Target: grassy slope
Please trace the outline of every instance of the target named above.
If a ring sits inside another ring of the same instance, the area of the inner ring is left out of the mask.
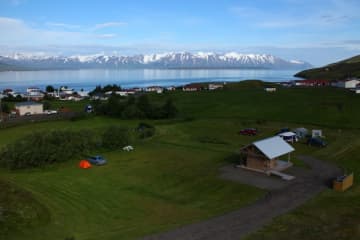
[[[46,226],[29,229],[22,233],[16,233],[7,239],[21,239],[30,235],[40,239],[62,239],[73,236],[77,239],[129,239],[146,234],[172,228],[178,225],[202,219],[237,208],[261,196],[262,192],[253,188],[216,179],[218,167],[226,163],[226,159],[242,145],[255,139],[251,137],[238,136],[237,131],[244,127],[259,127],[261,134],[256,138],[261,138],[272,135],[278,128],[302,126],[296,122],[330,126],[322,127],[331,145],[325,149],[308,148],[302,144],[296,144],[297,153],[307,153],[316,155],[323,159],[333,161],[354,171],[358,178],[360,169],[359,140],[359,117],[353,109],[359,104],[357,96],[335,89],[282,89],[274,94],[265,93],[262,89],[247,89],[235,84],[227,91],[195,93],[176,93],[171,94],[184,116],[194,121],[155,121],[158,130],[156,136],[151,140],[136,144],[136,151],[132,153],[114,152],[103,153],[111,162],[105,167],[82,171],[76,167],[77,160],[45,169],[9,172],[1,170],[1,176],[30,191],[51,212],[51,221]],[[350,223],[347,236],[358,236],[356,231],[357,222],[360,217],[359,211],[351,211],[358,209],[359,205],[356,200],[360,197],[359,187],[357,186],[344,195],[328,191],[298,210],[277,219],[275,223],[257,235],[252,239],[281,239],[292,235],[294,240],[302,236],[324,239],[331,237],[324,225],[329,224],[340,234],[344,234],[337,218]],[[1,130],[0,146],[34,129],[71,128],[100,128],[109,124],[136,125],[138,121],[121,121],[104,118],[95,118],[72,122],[58,122],[40,123]],[[153,95],[158,100],[167,96]],[[309,231],[313,225],[317,227],[315,232]],[[335,209],[332,202],[340,203]],[[210,138],[214,143],[206,142]]]
[[[360,77],[360,56],[356,56],[333,64],[331,64],[320,68],[316,68],[303,71],[296,74],[295,76],[310,79],[324,79],[335,80],[344,79],[348,77]]]

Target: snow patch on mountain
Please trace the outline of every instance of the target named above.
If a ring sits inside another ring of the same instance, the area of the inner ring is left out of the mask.
[[[7,56],[0,56],[0,60],[4,63],[28,67],[47,69],[54,69],[59,68],[63,69],[72,68],[125,68],[129,67],[144,68],[254,68],[285,69],[293,68],[302,69],[312,66],[308,63],[297,60],[288,61],[269,54],[246,54],[234,52],[223,53],[223,54],[211,52],[199,52],[195,53],[183,52],[165,52],[167,53],[127,56],[110,56],[102,54],[84,55],[76,55],[68,57],[62,56],[48,56],[40,54],[35,55],[18,53]]]

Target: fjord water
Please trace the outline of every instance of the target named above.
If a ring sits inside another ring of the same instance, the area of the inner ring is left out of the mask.
[[[43,88],[48,85],[52,85],[56,87],[65,86],[78,90],[82,89],[87,90],[93,89],[96,85],[117,84],[125,88],[134,87],[141,87],[154,85],[165,86],[175,85],[176,86],[194,82],[211,82],[238,81],[250,79],[257,79],[265,81],[274,82],[286,81],[295,79],[293,76],[298,70],[258,70],[236,69],[199,69],[193,70],[185,69],[180,70],[158,69],[122,69],[118,70],[110,69],[84,69],[80,70],[60,70],[38,71],[18,71],[0,72],[0,90],[10,88],[16,91],[24,91],[27,87],[32,86]]]

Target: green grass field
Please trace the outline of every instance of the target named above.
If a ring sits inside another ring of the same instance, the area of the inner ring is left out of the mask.
[[[180,110],[179,119],[171,120],[149,121],[157,127],[154,138],[134,143],[135,151],[128,153],[121,150],[101,153],[109,160],[109,165],[83,170],[77,167],[79,159],[71,159],[67,162],[40,169],[10,171],[0,168],[0,179],[7,184],[2,185],[16,201],[21,201],[23,195],[28,196],[22,205],[11,204],[9,197],[0,196],[0,205],[13,211],[9,216],[11,226],[0,217],[0,239],[90,239],[131,239],[204,219],[237,209],[263,196],[264,192],[253,187],[222,180],[217,177],[219,167],[230,163],[230,159],[240,147],[257,139],[271,136],[281,127],[293,127],[322,128],[330,146],[323,149],[311,148],[302,143],[295,144],[296,154],[310,154],[327,161],[332,161],[355,173],[355,178],[359,178],[360,164],[360,141],[359,137],[360,115],[355,110],[360,102],[360,97],[338,89],[281,89],[275,93],[266,93],[260,88],[248,88],[238,84],[230,84],[224,91],[193,93],[178,92],[152,96],[156,101],[171,96]],[[293,239],[333,239],[337,236],[344,239],[349,236],[360,236],[359,226],[360,222],[359,204],[360,190],[357,183],[351,190],[343,194],[328,190],[295,211],[280,217],[260,232],[254,234],[248,239],[283,239],[287,236]],[[135,127],[140,121],[127,121],[101,117],[94,117],[76,121],[63,121],[36,123],[0,130],[0,147],[35,130],[68,129],[100,129],[113,124]],[[236,133],[244,127],[256,127],[261,131],[258,137],[241,136]],[[295,164],[303,166],[294,155]],[[24,211],[20,209],[37,209],[34,211]],[[346,223],[345,231],[341,223]],[[331,235],[332,230],[339,235]],[[78,102],[76,108],[82,109]]]

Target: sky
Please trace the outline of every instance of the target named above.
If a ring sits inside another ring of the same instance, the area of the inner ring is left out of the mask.
[[[314,65],[319,66],[360,54],[360,0],[211,0],[70,0],[55,1],[41,0],[0,0],[0,54],[27,53],[53,55],[103,54],[116,55],[127,55],[185,51],[194,52],[229,52],[271,54],[289,60],[295,59],[307,61]]]

